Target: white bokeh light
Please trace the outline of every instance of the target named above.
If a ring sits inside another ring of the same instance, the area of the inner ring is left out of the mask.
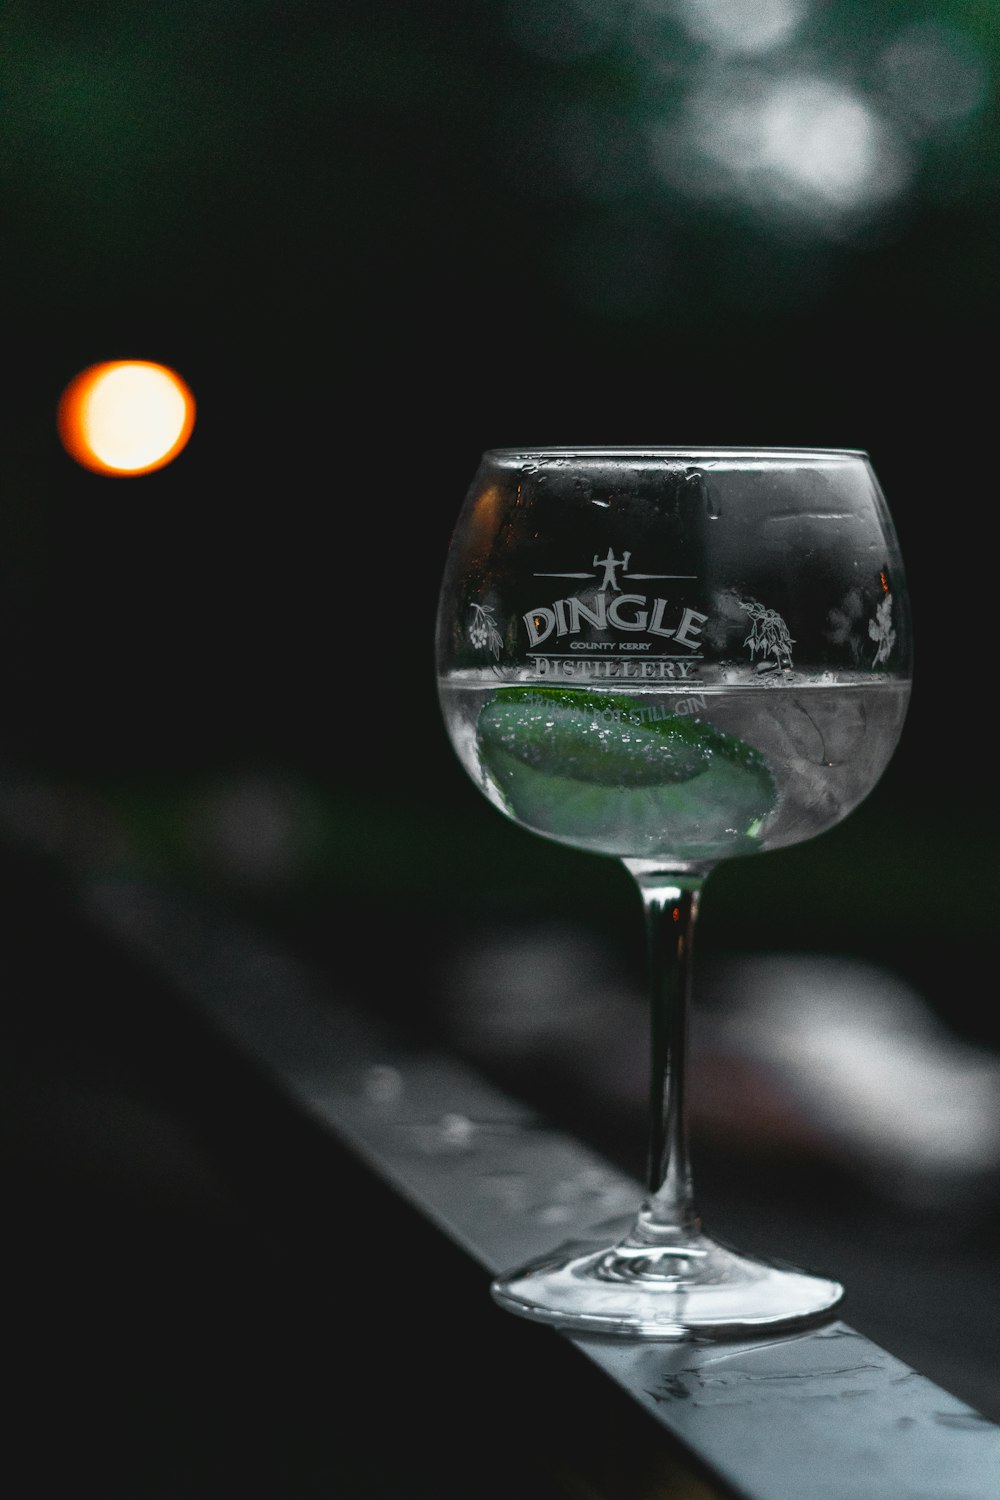
[[[780,78],[728,74],[714,76],[690,96],[683,122],[650,132],[653,165],[660,175],[691,195],[742,200],[766,212],[789,214],[834,231],[850,220],[863,219],[897,195],[906,185],[910,169],[904,152],[891,127],[864,98],[836,80],[803,74]]]
[[[896,105],[921,126],[930,127],[955,121],[975,111],[984,101],[988,78],[986,63],[980,51],[968,37],[938,23],[923,21],[908,27],[887,46],[883,55],[885,81]]]
[[[770,90],[755,123],[760,166],[795,191],[840,209],[881,197],[894,186],[887,164],[880,123],[868,104],[837,85],[816,79],[792,78]]]
[[[764,52],[788,40],[798,27],[806,12],[805,0],[674,0],[670,7],[691,36],[721,52],[749,54]],[[646,0],[653,8],[664,9],[663,0]]]

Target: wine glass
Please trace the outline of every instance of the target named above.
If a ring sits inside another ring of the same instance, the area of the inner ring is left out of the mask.
[[[844,1295],[839,1282],[741,1254],[705,1233],[695,1206],[686,1140],[684,1062],[694,926],[703,883],[719,861],[781,848],[818,835],[845,817],[874,787],[897,745],[909,699],[912,642],[903,570],[892,521],[868,456],[863,451],[767,448],[582,447],[490,450],[483,455],[453,533],[440,596],[437,630],[438,693],[449,737],[465,770],[496,808],[537,835],[623,861],[641,893],[647,929],[651,1006],[651,1095],[647,1189],[631,1228],[614,1243],[560,1248],[493,1281],[494,1299],[514,1313],[565,1329],[658,1339],[730,1336],[822,1320]]]

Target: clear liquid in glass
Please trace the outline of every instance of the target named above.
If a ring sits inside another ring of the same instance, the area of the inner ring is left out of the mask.
[[[466,770],[497,808],[537,833],[580,848],[622,858],[704,863],[774,849],[814,837],[837,823],[869,794],[893,755],[907,707],[909,684],[905,679],[796,674],[792,681],[580,688],[544,683],[499,684],[493,675],[465,671],[443,678],[439,688],[450,739]]]

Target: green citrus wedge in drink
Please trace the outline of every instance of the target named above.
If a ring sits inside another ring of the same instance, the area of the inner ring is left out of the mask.
[[[480,711],[477,728],[479,762],[509,814],[538,832],[573,845],[625,858],[666,859],[695,863],[751,852],[760,847],[759,833],[776,800],[775,781],[763,756],[748,744],[689,711],[692,701],[662,691],[624,695],[567,688],[511,687],[498,689]]]

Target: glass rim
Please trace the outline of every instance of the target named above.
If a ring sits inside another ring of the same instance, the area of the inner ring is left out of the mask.
[[[867,449],[765,445],[692,446],[654,445],[606,445],[499,447],[483,450],[482,459],[529,460],[538,458],[591,459],[692,459],[696,460],[746,458],[785,460],[871,460]]]

